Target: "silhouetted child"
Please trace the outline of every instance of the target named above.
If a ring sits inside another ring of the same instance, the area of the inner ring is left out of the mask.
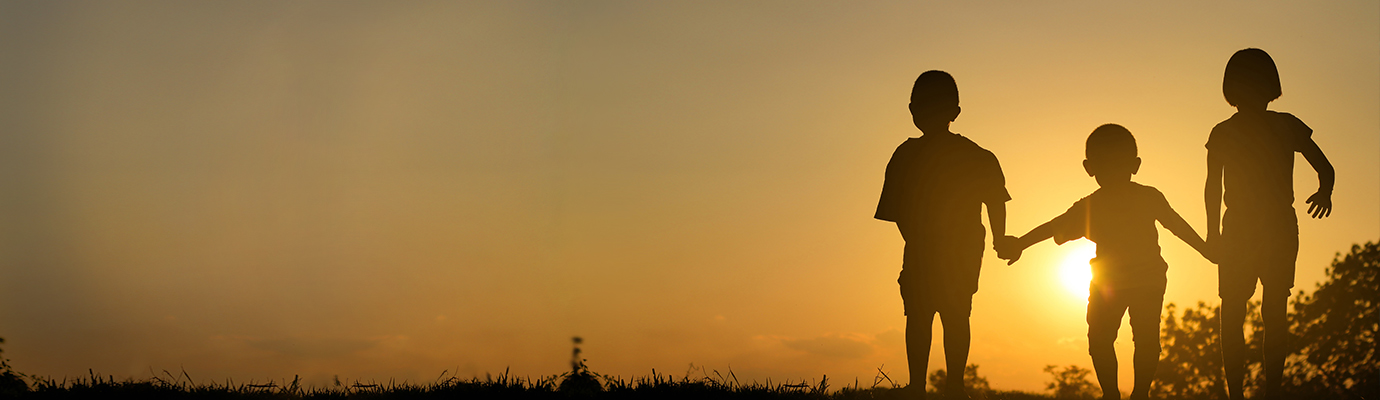
[[[1000,166],[994,155],[967,138],[949,131],[949,125],[960,113],[958,91],[953,77],[943,71],[929,71],[920,75],[914,84],[909,107],[915,125],[923,134],[905,141],[896,150],[886,168],[885,180],[875,218],[895,222],[905,242],[903,265],[898,281],[907,317],[906,334],[911,391],[918,399],[923,397],[934,315],[938,313],[942,319],[948,379],[944,390],[946,399],[967,398],[963,391],[963,378],[969,350],[972,296],[977,291],[980,266],[984,251],[985,233],[981,221],[982,205],[986,204],[994,238],[1005,237],[1005,202],[1009,200]]]
[[[1293,285],[1298,244],[1298,224],[1293,205],[1293,165],[1295,152],[1300,152],[1318,173],[1321,188],[1305,201],[1310,204],[1308,211],[1315,219],[1330,215],[1335,170],[1311,137],[1312,130],[1294,115],[1266,110],[1267,104],[1281,96],[1280,80],[1273,59],[1263,50],[1251,48],[1236,52],[1227,63],[1222,90],[1227,101],[1239,111],[1214,127],[1207,141],[1208,176],[1205,188],[1205,201],[1208,220],[1208,242],[1220,252],[1219,295],[1222,299],[1221,320],[1222,345],[1228,390],[1232,399],[1243,399],[1245,343],[1243,328],[1247,300],[1254,295],[1257,279],[1263,286],[1262,317],[1265,324],[1264,367],[1267,396],[1278,396],[1286,350],[1286,304]],[[1222,216],[1221,207],[1224,196],[1227,210]]]
[[[1100,188],[1077,202],[1063,214],[1020,237],[999,241],[997,247],[999,257],[1015,262],[1025,248],[1052,237],[1058,245],[1077,238],[1086,238],[1096,243],[1096,257],[1091,260],[1092,274],[1087,312],[1089,350],[1104,399],[1119,399],[1116,355],[1113,347],[1123,315],[1129,311],[1135,349],[1133,359],[1135,385],[1131,395],[1132,399],[1146,399],[1159,359],[1159,323],[1168,266],[1160,254],[1156,221],[1197,250],[1206,254],[1206,243],[1171,207],[1161,192],[1152,187],[1132,182],[1130,177],[1137,172],[1141,164],[1134,137],[1120,125],[1108,124],[1097,127],[1086,141],[1085,171],[1096,179]]]

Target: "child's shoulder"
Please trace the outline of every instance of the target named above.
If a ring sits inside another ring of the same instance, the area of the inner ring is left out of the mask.
[[[960,134],[953,134],[949,135],[923,135],[919,137],[911,137],[901,143],[896,150],[896,154],[906,154],[926,151],[932,149],[939,152],[958,155],[982,157],[995,157],[993,153],[982,147],[970,139]]]
[[[1289,113],[1274,111],[1263,111],[1265,112],[1247,113],[1239,112],[1214,127],[1209,136],[1207,145],[1209,149],[1219,146],[1238,146],[1242,142],[1253,142],[1262,140],[1292,142],[1312,136],[1312,129],[1297,117]]]
[[[1131,201],[1136,202],[1147,200],[1157,200],[1165,198],[1164,194],[1155,187],[1135,182],[1129,182],[1128,185],[1114,189],[1100,188],[1079,201],[1100,201],[1121,202]]]
[[[1268,110],[1267,111],[1255,113],[1249,113],[1237,112],[1227,119],[1215,125],[1213,131],[1236,128],[1240,127],[1245,128],[1241,125],[1253,125],[1262,123],[1274,125],[1299,125],[1303,124],[1302,120],[1290,113]]]
[[[953,134],[957,146],[962,148],[975,157],[996,159],[994,153],[986,149],[971,139],[960,134]]]
[[[1301,121],[1299,118],[1290,113],[1270,110],[1266,114],[1277,120],[1284,121]]]
[[[1134,194],[1142,197],[1153,198],[1165,198],[1164,194],[1159,190],[1152,186],[1132,181],[1130,187]]]
[[[907,157],[912,156],[926,146],[923,135],[922,137],[910,137],[900,143],[893,152],[893,158],[900,157]]]

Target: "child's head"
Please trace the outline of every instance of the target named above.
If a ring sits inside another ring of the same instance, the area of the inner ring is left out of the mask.
[[[1223,93],[1228,103],[1239,108],[1245,106],[1263,106],[1280,97],[1282,92],[1277,68],[1273,60],[1265,51],[1255,48],[1248,48],[1236,52],[1229,60],[1224,74],[1223,87]]]
[[[1086,172],[1097,180],[1100,185],[1105,186],[1116,183],[1129,181],[1131,176],[1137,172],[1142,160],[1137,155],[1137,149],[1134,137],[1126,128],[1116,124],[1105,124],[1095,129],[1089,136],[1086,143],[1086,158],[1083,163]]]
[[[943,71],[931,70],[921,74],[914,83],[909,107],[917,127],[923,130],[942,127],[946,130],[948,123],[954,120],[960,112],[958,90],[955,81],[951,75]]]

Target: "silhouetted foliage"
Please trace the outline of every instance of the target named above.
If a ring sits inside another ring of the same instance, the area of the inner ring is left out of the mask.
[[[964,386],[965,390],[970,397],[976,400],[986,398],[988,393],[993,392],[987,379],[979,375],[978,370],[979,366],[976,364],[968,364],[964,372]],[[942,392],[947,382],[947,373],[945,369],[938,369],[930,374],[927,379],[929,384],[933,391],[938,392]]]
[[[907,392],[902,388],[873,386],[866,388],[855,385],[832,391],[826,376],[815,382],[793,382],[739,383],[730,371],[727,375],[716,373],[697,378],[687,375],[679,379],[652,371],[651,375],[628,380],[596,374],[603,388],[601,392],[572,393],[558,389],[559,376],[532,378],[513,377],[506,372],[501,375],[467,379],[449,377],[430,384],[395,383],[342,385],[328,388],[304,388],[290,382],[254,384],[192,384],[189,379],[159,378],[120,381],[98,375],[62,381],[40,379],[33,391],[19,394],[19,398],[44,399],[131,398],[150,399],[526,399],[549,400],[587,399],[758,399],[807,400],[864,400],[905,399]],[[1049,396],[1017,392],[992,392],[986,397],[990,400],[1050,400]],[[937,395],[930,399],[944,399]]]
[[[16,395],[28,391],[28,386],[25,380],[25,375],[16,371],[11,367],[7,358],[0,356],[0,397],[11,397]],[[0,344],[4,344],[4,339],[0,337]],[[4,350],[0,350],[1,355]]]
[[[572,338],[573,344],[572,358],[571,365],[572,371],[564,375],[558,390],[564,393],[575,395],[591,395],[595,393],[603,391],[603,387],[598,380],[598,375],[589,371],[588,367],[585,363],[586,359],[581,358],[581,350],[579,346],[583,341],[581,337],[576,336]]]
[[[1055,399],[1076,399],[1080,400],[1093,399],[1099,396],[1101,392],[1095,384],[1090,381],[1087,377],[1094,371],[1073,365],[1068,366],[1061,369],[1054,365],[1049,365],[1044,368],[1044,372],[1051,374],[1053,380],[1047,384],[1047,389],[1053,392]]]
[[[1297,355],[1286,367],[1286,389],[1291,385],[1296,393],[1325,393],[1340,398],[1371,399],[1380,398],[1380,359],[1376,358],[1377,333],[1380,329],[1380,313],[1376,313],[1380,297],[1380,246],[1373,241],[1362,245],[1353,245],[1346,256],[1338,255],[1326,270],[1327,280],[1319,284],[1310,296],[1301,290],[1293,300],[1293,312],[1290,321],[1295,340],[1290,352]]]
[[[1219,331],[1220,321],[1218,317],[1219,307],[1208,305],[1200,301],[1195,308],[1184,308],[1181,318],[1175,316],[1178,308],[1173,302],[1166,306],[1161,331],[1161,342],[1163,350],[1156,376],[1156,383],[1151,390],[1152,395],[1159,397],[1169,397],[1185,399],[1213,399],[1226,398],[1226,388],[1224,378]]]

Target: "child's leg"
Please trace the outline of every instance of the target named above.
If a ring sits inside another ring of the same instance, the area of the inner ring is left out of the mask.
[[[1288,351],[1286,344],[1289,335],[1286,320],[1289,289],[1273,292],[1267,288],[1263,293],[1262,318],[1265,325],[1264,340],[1264,358],[1265,394],[1278,397],[1280,389],[1284,364]]]
[[[1226,383],[1230,398],[1234,400],[1245,398],[1242,391],[1245,371],[1245,352],[1244,325],[1247,299],[1233,299],[1223,298],[1220,314],[1221,320],[1220,332]]]
[[[907,317],[905,336],[910,378],[910,387],[919,398],[924,399],[928,359],[932,337],[932,328],[934,311],[925,311],[921,312],[911,312]]]
[[[944,346],[947,366],[946,399],[957,398],[963,398],[964,377],[970,346],[971,337],[970,322],[971,296],[964,300],[959,300],[967,304],[959,304],[940,312],[944,333]]]
[[[1245,365],[1246,349],[1244,328],[1247,301],[1254,295],[1259,275],[1256,265],[1249,258],[1251,249],[1224,253],[1225,260],[1219,266],[1219,295],[1222,300],[1219,314],[1220,318],[1220,327],[1219,332],[1222,351],[1226,385],[1230,400],[1244,400],[1243,388],[1246,370]],[[1223,235],[1226,248],[1232,248],[1227,241],[1231,237]]]
[[[1089,348],[1089,353],[1092,359],[1095,373],[1103,392],[1103,399],[1120,399],[1120,394],[1117,379],[1118,368],[1115,351],[1113,346],[1126,306],[1117,301],[1114,295],[1108,296],[1099,288],[1093,285],[1090,296],[1087,315]]]
[[[1280,398],[1283,369],[1288,350],[1286,344],[1289,340],[1287,317],[1287,305],[1293,285],[1298,244],[1296,228],[1293,234],[1279,240],[1272,247],[1282,249],[1279,254],[1272,254],[1271,259],[1262,261],[1262,272],[1260,280],[1263,288],[1261,314],[1264,325],[1264,348],[1263,367],[1265,379],[1264,393],[1269,398]]]
[[[1159,337],[1160,319],[1160,308],[1163,302],[1163,288],[1156,291],[1152,289],[1142,295],[1138,295],[1136,301],[1129,307],[1130,323],[1132,329],[1134,345],[1133,367],[1134,371],[1134,386],[1131,395],[1131,399],[1143,399],[1148,397],[1148,393],[1156,372],[1161,348]]]

